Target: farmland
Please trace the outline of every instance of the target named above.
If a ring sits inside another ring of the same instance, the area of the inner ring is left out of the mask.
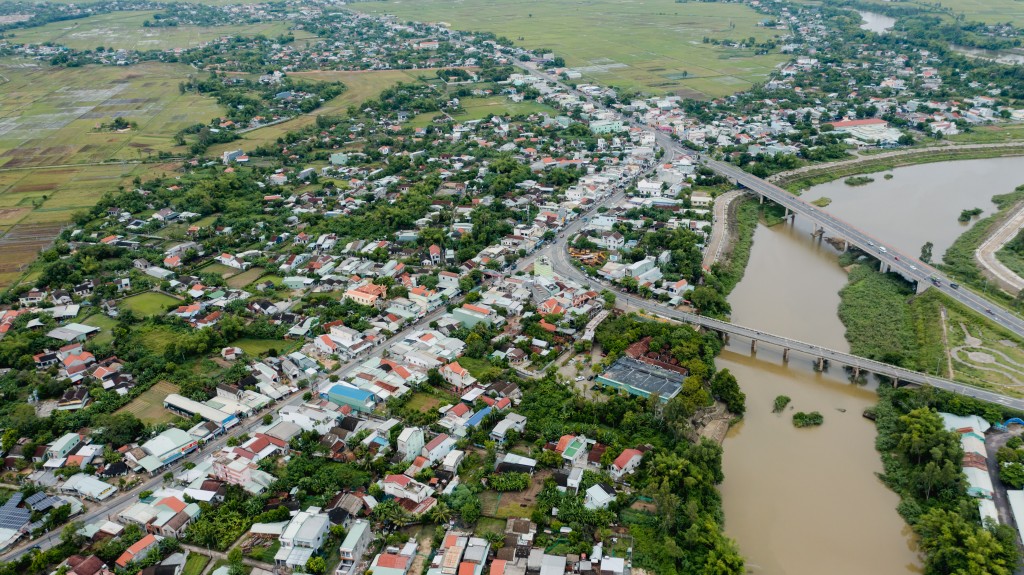
[[[118,411],[133,414],[146,424],[151,425],[172,422],[176,416],[163,407],[163,402],[167,395],[178,392],[178,386],[166,381],[160,381],[134,399],[127,405]]]
[[[179,93],[177,86],[193,70],[185,65],[145,63],[130,67],[90,67],[54,69],[20,61],[6,61],[0,69],[0,178],[0,244],[8,256],[0,266],[0,287],[19,278],[21,267],[35,259],[36,254],[78,210],[92,205],[101,195],[140,176],[173,172],[176,163],[138,163],[162,152],[179,155],[185,149],[174,147],[173,134],[185,126],[208,121],[222,112],[212,98]],[[125,132],[98,131],[96,126],[121,115],[137,123],[139,128]]]
[[[546,113],[552,115],[557,115],[557,111],[550,107],[536,102],[525,101],[516,103],[504,97],[488,97],[490,98],[467,99],[462,102],[465,111],[460,114],[451,114],[452,119],[459,121],[466,121],[487,118],[494,115],[528,115],[536,113]],[[410,121],[410,127],[425,127],[431,123],[433,118],[440,114],[436,113],[421,114]]]
[[[428,69],[416,70],[296,72],[290,75],[296,78],[329,82],[340,81],[347,85],[344,93],[328,102],[313,112],[286,121],[247,132],[237,141],[212,147],[208,152],[212,155],[219,154],[224,151],[239,148],[249,151],[261,146],[271,144],[286,133],[299,130],[314,123],[317,116],[332,116],[343,115],[350,106],[359,104],[376,96],[385,89],[400,82],[409,83],[420,81],[420,77],[436,78],[434,71]]]
[[[978,21],[990,24],[995,24],[1007,22],[1019,27],[1024,25],[1024,5],[1018,0],[945,0],[940,3],[924,0],[907,0],[899,4],[903,6],[916,6],[928,12],[935,12],[952,16],[962,14],[969,21]],[[867,0],[868,3],[883,5],[889,5],[888,0]],[[807,2],[813,4],[818,2]]]
[[[704,38],[719,40],[738,40],[753,37],[761,42],[783,32],[756,25],[764,17],[744,5],[700,2],[678,3],[671,0],[652,0],[642,5],[611,0],[513,0],[498,3],[487,0],[467,0],[455,3],[445,0],[401,0],[356,4],[352,8],[365,12],[393,14],[403,19],[449,23],[453,29],[488,31],[511,39],[524,48],[549,50],[564,58],[568,66],[579,69],[586,80],[659,94],[670,93],[703,98],[722,96],[746,89],[754,82],[763,80],[774,67],[785,60],[782,54],[755,55],[752,49],[730,48],[703,43]]]
[[[151,20],[156,12],[148,11],[125,11],[98,15],[80,19],[55,22],[43,26],[20,30],[10,34],[16,42],[34,44],[53,43],[80,50],[93,49],[99,46],[117,49],[140,50],[163,50],[177,48],[191,48],[223,36],[252,35],[278,36],[289,31],[285,22],[271,22],[230,26],[204,27],[196,26],[144,27],[144,22]]]

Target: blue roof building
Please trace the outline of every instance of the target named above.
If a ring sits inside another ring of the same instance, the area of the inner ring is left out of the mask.
[[[371,392],[348,385],[342,384],[335,384],[327,390],[320,393],[320,397],[340,406],[348,406],[357,411],[366,413],[374,410],[379,400],[376,395]]]

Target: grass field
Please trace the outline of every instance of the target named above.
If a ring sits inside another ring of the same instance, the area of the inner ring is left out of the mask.
[[[212,264],[204,266],[198,270],[203,273],[217,275],[225,279],[232,277],[241,273],[241,270],[233,267],[218,263],[212,263]]]
[[[288,32],[288,23],[278,21],[265,23],[210,27],[188,26],[162,27],[144,27],[144,21],[153,20],[154,11],[120,11],[79,19],[56,22],[33,28],[14,30],[8,34],[18,44],[36,44],[53,43],[80,50],[91,49],[101,46],[108,48],[132,50],[163,50],[177,48],[191,48],[224,36],[250,36],[261,34],[270,37]]]
[[[156,354],[163,354],[169,344],[177,339],[179,334],[167,327],[145,327],[137,330],[143,346],[150,352]]]
[[[101,328],[100,333],[93,337],[90,341],[100,344],[106,344],[113,341],[113,329],[117,324],[117,320],[101,313],[96,313],[89,316],[80,323],[87,325]]]
[[[259,267],[255,267],[241,273],[232,276],[227,280],[227,284],[232,288],[241,289],[259,279],[265,270]]]
[[[139,418],[143,423],[151,424],[169,423],[177,417],[163,407],[163,401],[167,395],[178,392],[178,386],[166,381],[160,381],[144,392],[118,411],[130,413]]]
[[[428,394],[420,392],[416,392],[411,397],[408,404],[408,408],[414,410],[424,413],[432,411],[442,404],[438,398]]]
[[[930,0],[902,0],[901,5],[919,6],[929,11],[934,11],[940,7],[942,13],[953,15],[963,14],[968,21],[978,21],[990,24],[994,24],[1008,22],[1019,27],[1024,26],[1024,4],[1019,0],[944,0],[940,2],[934,2]],[[868,3],[887,4],[889,0],[868,0]]]
[[[557,115],[557,111],[549,106],[535,102],[513,102],[506,97],[497,96],[495,97],[466,99],[462,102],[465,112],[451,116],[454,121],[467,121],[488,118],[494,115],[528,115],[536,113],[546,113],[552,115]],[[419,115],[410,120],[409,125],[413,127],[425,127],[431,124],[433,118],[437,116],[438,111]]]
[[[299,130],[315,123],[317,115],[328,116],[344,115],[349,106],[359,104],[375,97],[385,89],[400,82],[407,83],[419,82],[421,77],[432,78],[436,77],[434,71],[429,69],[415,70],[355,71],[332,71],[294,72],[289,76],[310,80],[343,82],[346,86],[345,93],[325,103],[312,113],[300,116],[287,121],[246,132],[240,140],[211,147],[209,151],[210,156],[220,154],[224,151],[241,148],[249,152],[258,147],[273,143],[286,133]]]
[[[164,294],[155,292],[147,292],[124,299],[120,302],[119,306],[133,311],[137,316],[144,317],[161,314],[166,312],[169,306],[180,304],[180,300]]]
[[[752,49],[727,48],[703,43],[704,38],[738,41],[752,36],[763,41],[784,32],[757,26],[764,17],[742,4],[692,2],[678,3],[672,0],[647,0],[643,4],[610,0],[465,0],[458,2],[447,0],[393,0],[352,4],[351,8],[364,12],[393,14],[402,19],[448,23],[453,29],[486,31],[505,36],[524,48],[549,50],[564,58],[568,66],[580,69],[586,80],[658,94],[671,93],[694,97],[717,97],[746,89],[754,82],[764,79],[776,65],[786,60],[782,54],[756,55]]]
[[[1005,125],[998,125],[974,127],[971,131],[948,137],[949,140],[961,143],[998,143],[1010,141],[1024,140],[1024,124],[1007,124]]]
[[[202,575],[203,571],[210,560],[208,556],[196,553],[189,553],[181,575]]]
[[[231,345],[241,348],[247,355],[254,356],[258,356],[266,352],[271,349],[274,349],[281,353],[294,347],[295,342],[271,339],[254,339],[245,338],[234,341]]]

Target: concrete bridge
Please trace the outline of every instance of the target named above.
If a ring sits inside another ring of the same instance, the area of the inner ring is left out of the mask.
[[[957,286],[947,277],[935,268],[897,250],[868,235],[851,225],[773,184],[746,172],[734,165],[709,159],[702,158],[703,163],[708,167],[751,191],[784,207],[787,215],[794,217],[798,214],[811,220],[816,234],[826,233],[848,245],[856,247],[880,260],[882,272],[896,272],[917,285],[919,293],[927,289],[937,289],[966,307],[987,316],[994,322],[1024,338],[1024,319],[967,289]],[[677,144],[664,136],[659,136],[659,143],[677,152],[682,151]]]
[[[820,371],[831,365],[849,368],[854,376],[871,373],[891,379],[894,385],[909,384],[934,387],[955,393],[1015,409],[1024,410],[1024,400],[965,385],[945,378],[934,376],[851,354],[721,320],[677,310],[653,301],[625,294],[610,286],[605,286],[619,295],[628,306],[641,309],[653,315],[685,323],[693,326],[715,331],[724,338],[737,337],[749,340],[752,353],[756,353],[758,346],[768,345],[781,349],[784,361],[789,361],[794,353],[803,355],[814,363]],[[566,240],[560,238],[550,249],[550,260],[554,273],[583,285],[601,283],[596,279],[588,277],[573,265],[565,246]]]

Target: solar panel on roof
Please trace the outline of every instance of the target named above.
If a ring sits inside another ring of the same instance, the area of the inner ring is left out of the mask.
[[[24,527],[29,521],[30,517],[30,513],[28,509],[18,507],[22,499],[22,493],[15,493],[0,509],[0,529],[5,529],[18,530]]]

